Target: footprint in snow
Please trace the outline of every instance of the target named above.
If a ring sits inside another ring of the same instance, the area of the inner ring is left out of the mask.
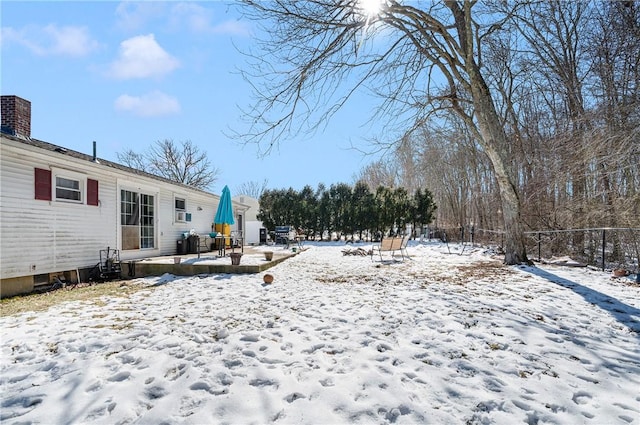
[[[164,377],[171,381],[174,381],[184,374],[186,370],[186,364],[183,363],[169,369],[165,372]]]
[[[99,381],[95,381],[86,388],[85,392],[94,392],[100,390],[102,387],[102,383]]]
[[[521,401],[517,400],[512,400],[512,403],[521,410],[528,411],[532,410],[530,405]]]
[[[130,372],[126,371],[122,371],[117,373],[109,378],[107,380],[111,382],[121,382],[126,380],[130,378],[131,374]]]
[[[633,417],[626,415],[619,415],[618,418],[619,418],[625,422],[629,424],[633,423],[633,422],[635,419],[635,417]]]
[[[575,403],[579,405],[583,405],[587,404],[591,401],[592,397],[590,394],[584,391],[579,391],[573,394],[572,401]]]
[[[216,389],[211,387],[212,386],[205,382],[195,382],[188,388],[194,391],[205,391],[213,395],[220,395],[228,393],[228,388],[220,388]]]
[[[599,380],[595,378],[587,376],[581,375],[576,375],[576,377],[587,382],[594,384],[598,384],[599,382]]]
[[[303,353],[307,354],[311,354],[320,349],[321,349],[325,347],[325,344],[321,343],[320,344],[316,344],[309,348],[301,351]]]
[[[250,333],[243,335],[240,339],[241,341],[250,342],[258,342],[259,340],[259,335],[257,334]]]
[[[302,398],[306,398],[307,397],[303,394],[296,392],[295,392],[286,396],[284,399],[285,400],[289,403],[291,403],[297,400]]]
[[[324,387],[331,387],[335,385],[335,384],[332,378],[326,378],[318,381]]]
[[[263,379],[257,378],[249,381],[250,386],[261,387],[273,387],[278,388],[280,384],[276,381],[271,379]]]
[[[384,352],[390,350],[392,350],[392,348],[390,345],[383,343],[379,343],[376,348],[378,352]]]
[[[631,406],[622,403],[616,402],[613,403],[613,405],[621,408],[625,410],[634,411],[632,412],[640,413],[640,410]]]
[[[484,378],[484,385],[489,391],[496,392],[501,392],[504,386],[505,386],[505,382],[497,378],[493,377],[488,377],[490,378]]]
[[[159,386],[153,386],[146,389],[145,394],[149,399],[153,400],[161,398],[167,395],[168,391],[163,387]]]
[[[134,365],[138,364],[142,361],[142,357],[136,357],[129,354],[120,354],[116,357],[121,363],[126,364],[130,364]]]
[[[229,360],[224,360],[223,362],[226,368],[231,369],[243,366],[244,365],[242,361],[238,359],[231,359]]]

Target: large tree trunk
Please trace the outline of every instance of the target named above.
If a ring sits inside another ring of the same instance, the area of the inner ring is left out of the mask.
[[[528,263],[525,244],[525,238],[521,215],[521,205],[515,181],[509,168],[505,150],[497,147],[506,145],[506,136],[491,102],[485,99],[483,103],[491,103],[481,110],[476,110],[479,126],[479,130],[483,138],[484,148],[493,165],[500,193],[505,235],[505,264],[511,265],[515,264]],[[483,90],[479,89],[480,94]]]
[[[465,70],[469,78],[468,82],[473,102],[473,114],[477,124],[477,129],[480,137],[479,141],[492,163],[498,184],[501,199],[505,236],[505,263],[510,265],[524,263],[528,263],[525,245],[524,232],[521,216],[521,208],[516,181],[509,165],[510,161],[507,137],[496,110],[491,93],[476,61],[476,53],[474,49],[474,32],[471,17],[472,2],[465,2],[462,7],[456,1],[446,1],[447,5],[452,12],[456,23]],[[459,107],[454,105],[454,109],[464,118],[466,114]],[[471,128],[475,123],[468,122]]]

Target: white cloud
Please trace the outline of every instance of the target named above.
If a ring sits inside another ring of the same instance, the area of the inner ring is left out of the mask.
[[[239,21],[233,20],[224,21],[220,23],[214,23],[213,10],[203,7],[198,4],[182,2],[173,6],[171,11],[170,26],[177,30],[185,28],[195,33],[226,34],[249,36],[249,32],[247,24]]]
[[[120,46],[119,57],[110,65],[108,73],[112,77],[119,79],[146,78],[157,76],[162,76],[171,72],[176,69],[180,65],[179,61],[168,53],[157,43],[153,34],[138,36],[123,41]]]
[[[128,31],[139,31],[149,21],[164,17],[166,13],[166,8],[164,4],[160,2],[139,2],[126,1],[119,3],[116,9],[117,25],[121,28]]]
[[[86,27],[68,26],[59,27],[53,23],[44,27],[29,26],[18,30],[11,27],[6,27],[2,28],[2,44],[7,45],[13,43],[21,45],[25,47],[33,53],[39,56],[57,56],[80,57],[87,55],[99,47],[99,43],[92,39]]]
[[[54,25],[50,25],[44,28],[45,33],[50,37],[53,42],[51,48],[53,54],[67,55],[72,56],[83,56],[94,50],[98,47],[98,43],[90,38],[87,28],[83,27],[70,27],[70,26],[59,28]]]
[[[180,112],[180,105],[177,99],[159,91],[154,91],[140,96],[131,96],[127,94],[119,96],[114,103],[114,108],[118,111],[128,112],[140,117],[152,117],[176,114]]]
[[[156,20],[171,31],[178,32],[186,31],[203,34],[226,34],[244,36],[249,36],[249,27],[247,23],[235,20],[224,21],[219,23],[215,22],[215,13],[213,8],[204,7],[200,4],[193,2],[138,2],[124,1],[117,6],[116,15],[118,20],[117,25],[127,31],[139,31]]]
[[[170,18],[170,23],[172,28],[179,29],[186,27],[193,32],[208,32],[211,26],[212,11],[196,4],[192,3],[178,3],[172,7]]]

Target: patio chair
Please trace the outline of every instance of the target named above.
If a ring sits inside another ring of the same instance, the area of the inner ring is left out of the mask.
[[[405,234],[402,239],[402,241],[400,247],[400,252],[403,259],[403,261],[405,256],[410,259],[411,259],[407,251],[407,246],[411,236],[410,234]]]

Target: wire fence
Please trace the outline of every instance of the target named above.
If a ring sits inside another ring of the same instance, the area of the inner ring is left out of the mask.
[[[562,257],[567,257],[576,262],[600,268],[604,270],[623,269],[636,272],[640,271],[640,228],[619,228],[604,227],[600,228],[592,228],[557,230],[542,230],[525,232],[526,240],[526,247],[529,258],[539,261],[548,261]],[[438,229],[431,230],[430,237],[449,242],[468,243],[494,247],[504,250],[504,232],[500,231],[467,227]]]

